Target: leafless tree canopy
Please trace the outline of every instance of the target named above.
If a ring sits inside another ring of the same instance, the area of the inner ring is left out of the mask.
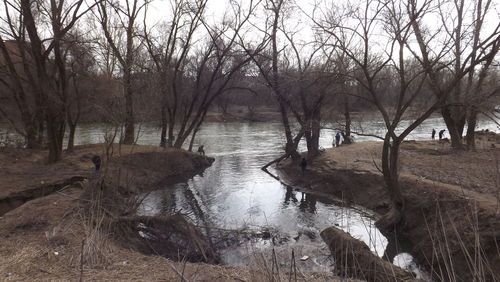
[[[289,156],[299,158],[297,147],[302,137],[307,141],[308,159],[320,154],[319,137],[326,118],[333,112],[343,113],[346,139],[351,133],[351,110],[377,111],[383,120],[386,133],[379,137],[384,142],[381,169],[392,198],[392,211],[380,222],[389,225],[399,223],[404,217],[404,205],[398,181],[399,146],[416,127],[433,114],[440,113],[446,123],[454,149],[474,148],[474,131],[480,113],[492,118],[496,115],[499,87],[498,51],[500,35],[494,0],[412,0],[312,1],[305,6],[291,0],[230,0],[217,18],[207,15],[215,0],[170,0],[165,2],[149,0],[39,0],[3,0],[0,20],[0,116],[25,138],[26,147],[32,148],[49,147],[49,162],[60,161],[65,131],[69,127],[68,151],[73,147],[75,129],[80,121],[103,121],[123,130],[121,142],[129,144],[137,140],[136,125],[141,122],[157,122],[161,131],[160,146],[191,147],[209,112],[216,111],[215,103],[228,115],[231,103],[245,101],[250,117],[254,119],[256,108],[270,105],[278,110],[285,137],[283,155],[277,161]],[[466,139],[462,138],[467,123]]]

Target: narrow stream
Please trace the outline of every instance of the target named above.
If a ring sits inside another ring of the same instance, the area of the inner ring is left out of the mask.
[[[365,242],[375,254],[382,256],[388,246],[388,241],[374,226],[375,221],[370,213],[361,209],[341,207],[326,199],[297,191],[290,187],[286,187],[262,171],[261,166],[278,156],[282,151],[284,139],[280,123],[205,123],[197,136],[196,144],[204,144],[207,155],[215,157],[216,161],[204,173],[186,182],[166,187],[160,187],[146,197],[139,213],[145,215],[166,214],[179,211],[187,215],[198,225],[227,230],[244,230],[246,235],[235,240],[235,244],[229,244],[222,249],[223,263],[233,265],[248,265],[261,256],[268,258],[274,248],[278,263],[286,265],[291,262],[291,250],[294,250],[298,268],[303,271],[330,271],[333,263],[327,247],[320,238],[319,233],[328,226],[336,226]],[[103,142],[104,127],[99,125],[89,125],[78,128],[76,143],[82,144]],[[413,271],[423,280],[430,280],[414,261],[410,254],[402,252],[394,255],[393,263]],[[412,134],[407,139],[429,139],[432,128],[440,129],[445,128],[441,119],[429,119]],[[139,144],[158,145],[159,129],[149,126],[142,126]],[[320,146],[330,148],[334,134],[331,130],[323,130],[320,141]],[[383,132],[378,122],[369,122],[364,124],[364,131],[379,134]],[[482,123],[480,129],[496,130],[496,126],[491,123]],[[370,138],[358,136],[357,142],[370,140]],[[301,143],[301,150],[305,149]]]
[[[215,157],[216,161],[204,172],[203,176],[197,176],[187,182],[159,189],[148,195],[139,213],[146,215],[154,215],[179,211],[188,215],[197,225],[228,229],[243,229],[257,235],[227,247],[222,252],[223,263],[234,265],[247,265],[262,255],[268,258],[273,250],[285,266],[290,262],[292,248],[296,258],[310,257],[306,260],[298,260],[297,265],[301,270],[316,271],[330,271],[333,263],[328,249],[318,234],[328,226],[336,226],[365,242],[376,255],[382,256],[388,244],[387,240],[374,225],[375,221],[369,212],[356,209],[337,206],[329,200],[297,191],[280,183],[261,170],[261,166],[279,155],[283,141],[279,124],[208,123],[199,133],[197,142],[204,145],[208,155]],[[403,267],[410,268],[421,276],[422,272],[414,263],[410,254],[398,255],[394,262]],[[324,147],[331,147],[332,132],[323,131],[320,144]]]

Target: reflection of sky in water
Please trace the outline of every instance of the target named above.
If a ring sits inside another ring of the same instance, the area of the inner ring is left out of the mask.
[[[325,228],[334,225],[349,233],[354,237],[361,239],[379,256],[383,254],[387,241],[374,226],[374,221],[357,210],[339,207],[317,198],[287,189],[260,170],[261,166],[281,154],[284,141],[282,126],[278,123],[205,123],[197,135],[195,144],[204,144],[207,154],[216,158],[212,166],[205,171],[203,177],[197,176],[186,183],[182,183],[154,191],[147,196],[143,203],[141,213],[150,215],[180,211],[187,214],[197,223],[216,227],[233,228],[249,227],[255,229],[261,226],[267,226],[293,236],[305,230],[317,234]],[[94,124],[79,126],[76,133],[76,144],[100,143],[104,141],[105,125]],[[406,139],[429,139],[433,127],[438,131],[445,128],[442,118],[432,118],[427,120],[410,134]],[[160,129],[145,124],[140,131],[139,144],[158,145],[160,137]],[[384,131],[382,122],[371,121],[353,124],[353,130],[357,130],[361,127],[365,133],[382,135]],[[327,148],[331,147],[334,132],[330,130],[323,130],[320,139],[320,146]],[[300,244],[319,249],[324,245],[319,238],[313,242],[302,238],[298,241],[289,243],[291,247]],[[488,121],[481,121],[477,130],[486,129],[497,131],[497,125]],[[411,267],[411,263],[402,263],[410,255],[397,257],[397,263]],[[357,136],[356,141],[378,140],[371,137]],[[305,142],[301,142],[300,149],[305,151]],[[4,134],[7,129],[0,127],[0,134]]]
[[[425,281],[432,281],[431,277],[426,273],[421,270],[418,265],[416,265],[411,254],[405,253],[401,253],[397,255],[396,255],[393,260],[393,264],[394,264],[404,269],[410,270],[411,271],[416,274],[416,278],[421,279]]]
[[[379,255],[383,254],[387,241],[375,228],[373,220],[357,211],[336,206],[315,197],[287,189],[260,169],[262,165],[277,156],[280,152],[283,140],[280,124],[240,124],[236,123],[224,124],[213,123],[203,127],[197,136],[198,142],[203,143],[208,154],[216,157],[214,164],[204,172],[203,177],[196,176],[185,184],[178,184],[168,189],[155,191],[144,200],[142,214],[155,214],[177,210],[189,214],[191,218],[200,224],[226,228],[235,228],[248,227],[256,229],[260,226],[267,226],[292,236],[300,232],[306,231],[315,233],[319,239],[319,234],[324,228],[335,225],[351,233],[354,237],[362,239]],[[323,143],[329,143],[328,138],[324,136]]]
[[[375,229],[373,220],[354,210],[338,207],[320,200],[308,199],[313,197],[306,195],[303,200],[301,193],[293,191],[288,192],[276,181],[268,176],[260,170],[261,166],[278,155],[282,147],[284,137],[279,123],[257,123],[251,124],[243,123],[206,123],[198,134],[196,142],[204,144],[208,154],[217,158],[212,167],[206,170],[203,177],[196,177],[184,185],[177,185],[170,197],[170,209],[180,210],[192,215],[196,221],[202,214],[202,221],[221,227],[238,228],[245,226],[260,226],[267,225],[291,234],[307,229],[318,233],[326,227],[335,225],[367,243],[378,255],[382,255],[388,241]],[[408,139],[428,139],[432,128],[445,128],[442,119],[434,118],[426,121],[410,135]],[[153,214],[166,210],[161,205],[166,203],[156,200],[160,195],[153,194],[147,199],[144,213]],[[365,132],[379,134],[384,132],[377,127],[383,125],[379,122],[364,122],[362,127]],[[321,147],[331,147],[333,130],[323,130],[320,141]],[[142,142],[154,143],[158,138],[144,134]],[[373,138],[358,136],[357,141],[374,140]],[[486,128],[495,129],[495,124],[487,124]],[[301,147],[305,150],[305,144],[301,143]],[[191,203],[196,198],[196,204]]]
[[[203,143],[203,137],[209,138],[213,137],[230,139],[234,142],[239,142],[247,144],[247,141],[255,141],[246,133],[255,134],[254,130],[259,130],[260,140],[251,144],[252,147],[244,148],[239,151],[229,150],[225,148],[217,148],[223,150],[210,152],[212,156],[235,154],[241,153],[242,150],[247,153],[252,152],[262,154],[261,144],[268,148],[267,139],[274,139],[278,137],[279,143],[273,143],[276,150],[272,150],[266,151],[267,156],[274,156],[281,147],[285,138],[282,132],[282,127],[279,122],[261,123],[255,123],[251,125],[247,123],[227,123],[223,124],[211,122],[207,122],[202,125],[201,135],[196,138],[199,143]],[[104,124],[82,124],[77,127],[75,144],[79,145],[93,143],[100,143],[104,142],[104,136],[106,131],[112,132],[113,128]],[[426,120],[412,132],[408,135],[407,139],[416,140],[430,139],[430,135],[433,128],[437,130],[446,129],[443,119],[439,117],[434,117]],[[144,124],[136,127],[139,132],[139,136],[138,143],[146,145],[158,145],[160,137],[160,128],[148,124]],[[353,118],[352,130],[368,134],[372,134],[382,136],[385,132],[385,127],[383,121],[357,121]],[[320,138],[320,146],[326,148],[331,147],[334,135],[334,131],[330,129],[323,129]],[[498,132],[500,129],[495,123],[488,119],[478,120],[477,130],[489,129],[487,130]],[[10,129],[4,124],[0,124],[0,136],[8,135],[8,139],[20,140],[22,139],[14,130]],[[238,127],[238,136],[234,136],[232,132],[222,131],[213,131],[213,129],[220,129],[222,125],[223,128]],[[370,136],[355,136],[356,141],[362,141],[379,140]],[[409,125],[411,121],[407,120],[402,120],[401,125],[405,126]],[[305,150],[305,142],[301,141],[301,150]],[[404,127],[399,126],[397,132],[400,133]],[[448,131],[444,137],[449,137]],[[67,135],[64,143],[64,145],[67,141]]]

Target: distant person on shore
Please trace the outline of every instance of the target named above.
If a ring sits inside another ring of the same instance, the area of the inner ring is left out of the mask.
[[[440,131],[439,132],[439,140],[442,140],[444,136],[444,132],[447,130],[444,129]]]
[[[340,145],[341,137],[341,133],[339,132],[337,132],[335,136],[335,147],[339,147]]]
[[[304,158],[303,157],[299,165],[301,167],[302,173],[303,175],[305,171],[307,166],[307,160]]]
[[[197,152],[201,155],[205,156],[204,145],[200,145],[202,146],[199,146]]]
[[[101,166],[102,161],[100,156],[96,155],[94,155],[91,160],[92,160],[93,163],[95,167],[96,172],[97,171],[99,171]]]
[[[435,140],[436,131],[434,128],[432,131],[432,140]]]

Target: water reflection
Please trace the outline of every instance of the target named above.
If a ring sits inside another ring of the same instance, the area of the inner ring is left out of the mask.
[[[288,186],[287,188],[286,186],[286,190],[284,203],[284,207],[287,207],[289,205],[290,201],[290,199],[293,203],[297,203],[298,201],[292,187]]]
[[[228,229],[237,229],[246,228],[257,232],[266,227],[283,245],[285,249],[292,247],[301,249],[314,259],[316,264],[320,261],[327,262],[328,252],[318,234],[325,228],[334,225],[365,241],[375,253],[382,255],[387,244],[386,240],[374,226],[374,222],[368,214],[335,205],[328,200],[306,193],[295,191],[293,187],[285,186],[269,176],[260,169],[263,164],[274,158],[280,153],[284,138],[279,124],[211,124],[200,131],[198,142],[204,144],[208,154],[215,156],[216,160],[210,168],[206,170],[203,177],[198,176],[184,183],[166,187],[150,194],[144,202],[141,213],[151,215],[180,211],[188,215],[196,224]],[[236,259],[237,254],[242,254],[251,247],[242,245],[225,251],[226,264],[244,264],[246,260],[242,258]],[[273,242],[258,242],[254,240],[251,248],[264,249],[271,247]],[[326,133],[322,138],[322,146],[331,143],[330,137]],[[159,201],[157,197],[162,197],[166,200]]]
[[[308,212],[314,214],[316,211],[316,198],[314,195],[302,192],[301,191],[302,196],[300,201],[299,208],[302,212]]]
[[[388,244],[387,239],[374,227],[374,221],[369,214],[353,209],[337,206],[328,200],[305,193],[294,191],[292,187],[283,186],[277,181],[261,171],[260,167],[280,154],[285,139],[281,125],[277,123],[205,123],[198,134],[194,145],[204,144],[207,155],[214,156],[216,160],[203,176],[198,176],[186,182],[160,188],[148,195],[141,206],[140,213],[147,215],[167,214],[179,211],[187,215],[196,223],[200,225],[234,229],[247,228],[257,231],[264,226],[288,240],[284,240],[284,249],[294,248],[299,256],[299,250],[314,258],[309,261],[327,263],[328,251],[319,237],[319,232],[328,226],[336,226],[365,242],[379,256],[383,255]],[[76,133],[76,144],[98,143],[104,141],[105,125],[93,125],[79,126]],[[440,129],[445,127],[441,119],[427,119],[407,139],[429,139],[432,128]],[[249,246],[241,246],[224,252],[226,263],[237,264],[246,264]],[[160,137],[158,129],[153,126],[143,125],[138,143],[148,145],[158,145]],[[366,121],[361,124],[366,133],[383,134],[384,130],[377,121]],[[322,130],[319,145],[325,148],[331,147],[334,132],[330,130]],[[252,241],[252,248],[266,249],[270,247],[270,242]],[[495,123],[480,121],[479,129],[497,130]],[[374,140],[372,138],[359,136],[356,141]],[[390,255],[396,262],[399,251],[394,252]],[[305,150],[305,144],[301,143],[300,150]],[[5,128],[0,127],[0,133],[5,132]],[[309,268],[314,270],[314,265]]]

